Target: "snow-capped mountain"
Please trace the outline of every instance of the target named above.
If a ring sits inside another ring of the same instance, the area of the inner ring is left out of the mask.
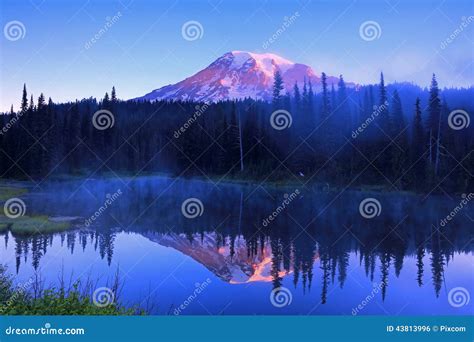
[[[285,91],[292,93],[294,85],[297,81],[301,92],[305,78],[310,83],[311,81],[314,93],[321,90],[321,77],[315,73],[312,68],[306,65],[293,62],[272,53],[259,54],[242,51],[233,51],[225,54],[216,60],[204,69],[180,82],[157,89],[134,100],[187,100],[216,102],[222,100],[248,98],[267,100],[271,100],[274,72],[279,69],[284,82]],[[327,82],[330,86],[339,82],[337,77],[327,76]],[[347,83],[348,88],[355,85],[352,83]]]

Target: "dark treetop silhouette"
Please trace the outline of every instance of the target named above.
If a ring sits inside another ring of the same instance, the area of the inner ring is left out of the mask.
[[[99,102],[93,98],[56,105],[41,94],[35,105],[33,95],[29,100],[25,85],[20,111],[0,115],[0,125],[11,127],[0,135],[0,176],[7,178],[32,179],[39,181],[62,174],[89,176],[100,174],[137,174],[163,172],[178,176],[223,177],[261,181],[286,180],[302,184],[324,182],[343,187],[364,184],[379,185],[391,190],[401,190],[463,192],[472,191],[474,184],[471,172],[474,168],[474,125],[456,131],[450,126],[449,115],[453,109],[474,113],[474,88],[439,90],[434,74],[429,91],[410,84],[384,85],[383,74],[379,85],[347,88],[341,75],[337,88],[328,89],[325,73],[321,77],[321,92],[314,95],[311,83],[304,80],[302,91],[296,83],[293,94],[281,94],[281,79],[277,72],[272,104],[249,99],[205,104],[182,101],[118,101],[114,89]],[[292,125],[282,130],[273,129],[271,113],[277,110],[287,110]],[[98,110],[108,110],[111,116],[108,129],[98,130],[92,123]]]

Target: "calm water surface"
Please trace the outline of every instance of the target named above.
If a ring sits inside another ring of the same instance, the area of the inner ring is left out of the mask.
[[[25,199],[29,213],[46,214],[52,217],[78,217],[81,222],[98,212],[98,218],[89,226],[62,233],[25,238],[6,233],[0,236],[0,259],[17,277],[19,283],[26,282],[38,271],[46,285],[57,285],[61,274],[69,281],[94,279],[96,286],[108,286],[118,270],[123,282],[119,300],[128,305],[139,304],[155,314],[179,314],[272,314],[349,315],[472,314],[472,302],[457,308],[450,304],[449,291],[457,286],[473,294],[473,228],[474,208],[472,203],[465,207],[446,225],[439,230],[440,223],[462,200],[461,196],[431,196],[427,198],[410,194],[324,191],[293,188],[277,189],[235,185],[214,184],[209,182],[149,177],[137,179],[79,180],[47,183],[33,189]],[[359,203],[366,198],[376,198],[381,204],[380,215],[370,219],[362,217],[359,211]],[[184,217],[181,205],[188,198],[198,198],[203,204],[202,215],[192,218]],[[276,213],[274,220],[262,223],[271,214]],[[100,209],[108,198],[112,199],[107,207]],[[285,208],[280,208],[286,198]]]

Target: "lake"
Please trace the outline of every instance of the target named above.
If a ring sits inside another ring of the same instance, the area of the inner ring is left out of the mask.
[[[0,235],[0,257],[19,284],[26,283],[37,271],[46,286],[58,286],[61,276],[71,283],[79,279],[93,279],[96,287],[109,286],[117,272],[123,282],[119,297],[122,304],[146,306],[152,314],[215,315],[246,314],[337,315],[472,315],[473,271],[473,236],[474,200],[465,205],[447,221],[442,221],[464,200],[462,195],[432,195],[428,197],[406,193],[347,191],[334,190],[327,187],[289,186],[282,188],[219,183],[211,181],[174,179],[163,177],[140,178],[80,179],[43,183],[36,187],[27,183],[31,191],[23,198],[27,206],[27,215],[46,214],[59,220],[71,217],[86,224],[67,232],[29,237],[14,236],[9,231]]]

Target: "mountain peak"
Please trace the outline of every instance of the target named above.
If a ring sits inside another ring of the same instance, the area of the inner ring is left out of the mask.
[[[215,102],[220,100],[251,98],[269,101],[272,95],[273,76],[277,70],[281,73],[284,83],[285,91],[292,92],[295,83],[302,84],[304,80],[311,82],[316,93],[320,90],[320,79],[309,66],[293,62],[273,53],[265,53],[261,54],[246,51],[234,50],[226,53],[217,59],[204,69],[180,82],[157,89],[135,100],[186,100]],[[336,84],[338,79],[334,77],[328,77],[328,85]]]
[[[232,51],[231,53],[235,58],[236,62],[246,62],[249,60],[254,60],[258,68],[268,75],[273,77],[273,75],[277,68],[280,69],[280,72],[283,72],[287,70],[291,67],[295,65],[295,63],[289,60],[275,54],[269,53],[260,54],[244,51]]]

